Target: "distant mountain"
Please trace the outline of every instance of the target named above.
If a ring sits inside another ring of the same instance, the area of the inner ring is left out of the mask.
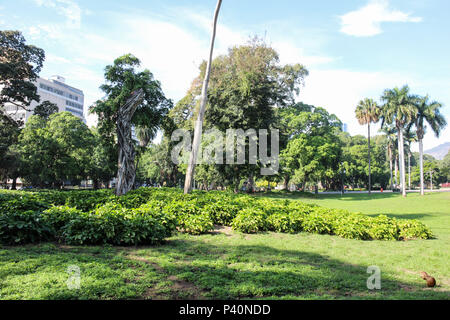
[[[440,145],[436,147],[429,150],[424,151],[425,155],[426,154],[432,155],[435,158],[439,160],[441,160],[446,156],[450,149],[450,142],[446,142],[446,143]]]

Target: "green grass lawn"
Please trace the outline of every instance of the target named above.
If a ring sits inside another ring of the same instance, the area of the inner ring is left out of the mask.
[[[72,247],[53,244],[46,244],[15,247],[0,247],[0,299],[246,299],[250,298],[269,299],[450,299],[450,193],[435,193],[421,197],[417,194],[410,194],[406,200],[397,195],[385,193],[370,196],[361,194],[347,195],[343,197],[332,195],[320,195],[299,200],[334,208],[341,208],[373,215],[382,213],[399,218],[418,219],[429,225],[437,238],[432,240],[394,241],[367,241],[349,240],[333,236],[302,233],[296,235],[272,233],[249,235],[234,232],[227,228],[218,229],[216,233],[199,236],[180,234],[169,239],[162,246],[119,248],[110,246],[98,247]],[[377,266],[381,269],[382,289],[373,291],[367,290],[367,266]],[[72,264],[81,268],[81,289],[69,291],[66,282],[69,277],[67,269]],[[419,271],[425,271],[434,276],[439,284],[434,288],[426,288],[425,283],[419,276]],[[273,193],[265,196],[297,198],[296,196],[279,193]]]

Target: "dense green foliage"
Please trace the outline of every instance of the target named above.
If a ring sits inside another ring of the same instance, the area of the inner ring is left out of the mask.
[[[109,191],[77,191],[59,192],[55,191],[35,192],[0,192],[0,242],[7,244],[17,244],[53,240],[71,244],[91,244],[108,243],[116,245],[125,245],[154,243],[170,236],[177,228],[187,233],[196,235],[211,232],[215,225],[232,226],[235,230],[247,233],[270,231],[289,233],[307,232],[311,233],[337,235],[344,238],[366,240],[402,240],[414,238],[428,239],[432,237],[431,231],[423,224],[415,220],[396,220],[385,216],[371,217],[336,209],[329,209],[296,201],[284,200],[270,200],[223,192],[197,192],[191,195],[183,195],[178,189],[152,189],[142,188],[118,198]]]
[[[441,299],[448,300],[450,290],[448,262],[450,253],[447,249],[450,238],[448,205],[450,200],[450,193],[428,193],[422,198],[419,193],[413,193],[405,200],[400,195],[386,193],[336,195],[272,192],[267,197],[286,197],[296,202],[311,202],[327,207],[361,212],[370,216],[382,212],[401,221],[405,219],[417,219],[431,227],[436,238],[432,240],[396,241],[370,241],[350,240],[339,237],[302,232],[293,234],[270,233],[244,234],[224,228],[217,228],[214,233],[197,236],[179,233],[169,238],[161,245],[130,247],[120,247],[107,245],[89,246],[71,246],[49,243],[21,246],[0,246],[0,295],[4,300],[117,299],[328,299],[419,299],[424,300]],[[382,290],[367,290],[367,267],[376,264],[382,271]],[[71,291],[67,286],[67,267],[75,264],[81,268],[81,289]],[[419,275],[420,270],[425,270],[436,278],[438,286],[429,290]]]
[[[0,117],[14,123],[16,119],[13,119],[5,113],[5,103],[12,104],[18,108],[25,109],[30,106],[32,101],[40,101],[36,86],[33,84],[42,68],[45,57],[44,50],[32,45],[28,45],[21,32],[17,31],[0,31]]]
[[[38,116],[31,116],[27,123],[26,127],[21,131],[17,148],[20,154],[21,176],[33,185],[62,186],[65,180],[80,180],[88,176],[88,171],[91,165],[91,149],[94,142],[94,138],[89,129],[80,119],[68,112],[62,112],[50,115],[48,120]]]

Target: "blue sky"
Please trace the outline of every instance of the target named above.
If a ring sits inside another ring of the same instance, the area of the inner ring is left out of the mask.
[[[449,61],[450,41],[450,0],[322,0],[318,1],[280,0],[224,0],[219,20],[215,55],[224,54],[230,46],[245,43],[250,36],[257,35],[264,38],[279,52],[282,63],[303,63],[311,73],[297,100],[324,107],[347,123],[351,134],[366,134],[366,128],[359,125],[354,117],[354,109],[359,100],[368,97],[378,100],[384,89],[409,84],[414,93],[430,96],[444,104],[443,111],[450,123],[450,65]],[[176,101],[182,97],[197,74],[199,62],[207,57],[212,15],[216,4],[216,0],[175,1],[167,0],[92,1],[85,0],[0,0],[0,29],[17,29],[22,31],[29,42],[45,49],[47,57],[41,76],[46,77],[56,74],[66,77],[67,83],[84,90],[87,106],[102,96],[98,88],[103,81],[103,68],[117,57],[128,52],[135,54],[162,84],[166,96]],[[424,141],[426,149],[450,140],[450,130],[448,127],[437,140],[430,132]],[[96,120],[89,115],[89,124]]]

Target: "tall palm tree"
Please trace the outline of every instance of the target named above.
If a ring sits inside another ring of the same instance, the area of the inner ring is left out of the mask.
[[[413,123],[416,129],[419,146],[420,177],[420,191],[421,195],[424,195],[424,180],[423,157],[423,140],[425,133],[427,123],[438,138],[441,130],[445,127],[447,123],[444,117],[440,112],[440,108],[442,107],[442,104],[438,102],[429,100],[429,96],[428,95],[424,97],[415,97],[414,101],[415,111],[414,119]]]
[[[387,151],[389,160],[390,170],[390,188],[392,191],[393,187],[393,163],[394,157],[396,138],[396,127],[394,126],[385,126],[380,130],[385,133],[387,141]]]
[[[369,173],[368,177],[369,181],[369,187],[368,189],[370,195],[371,193],[371,160],[370,149],[371,151],[370,144],[370,127],[371,123],[375,123],[378,122],[380,114],[380,109],[376,102],[371,99],[367,98],[361,101],[360,101],[355,111],[356,117],[361,125],[368,125],[368,155]]]
[[[195,171],[195,167],[198,153],[201,141],[202,132],[204,115],[206,110],[208,85],[209,81],[212,62],[213,53],[218,17],[222,1],[223,0],[218,0],[214,15],[212,35],[210,47],[209,58],[207,64],[205,76],[203,84],[202,93],[198,118],[195,125],[194,135],[194,139],[187,169],[185,181],[184,192],[186,195],[192,191],[192,183]]]
[[[383,92],[382,99],[385,103],[382,109],[382,126],[385,124],[394,124],[397,129],[398,139],[398,143],[400,178],[400,183],[403,197],[406,197],[405,169],[404,146],[404,129],[413,121],[415,112],[414,99],[409,93],[409,88],[407,84],[401,88],[388,89]]]

